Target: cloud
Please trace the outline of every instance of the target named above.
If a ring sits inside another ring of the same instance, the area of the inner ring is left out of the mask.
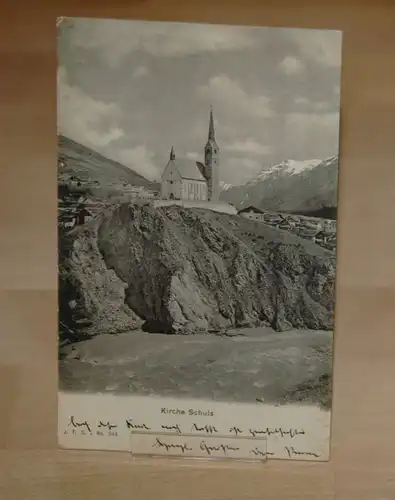
[[[225,172],[227,169],[228,172],[233,171],[233,175],[231,179],[232,183],[243,182],[253,177],[262,170],[262,164],[255,160],[248,158],[229,158],[225,164]]]
[[[205,99],[211,103],[219,104],[225,107],[227,111],[231,110],[252,116],[261,117],[268,117],[274,115],[272,110],[269,98],[263,95],[254,95],[248,94],[245,90],[241,88],[237,82],[231,79],[226,74],[221,74],[210,78],[207,84],[198,88],[198,96]]]
[[[261,144],[254,139],[249,138],[243,141],[237,141],[233,143],[224,146],[224,150],[247,154],[260,155],[270,155],[272,152],[272,147],[270,146]]]
[[[161,174],[158,168],[154,163],[155,153],[147,148],[145,145],[140,145],[136,147],[123,149],[115,153],[116,159],[126,166],[132,169],[149,180],[158,180]]]
[[[305,97],[299,97],[294,97],[294,105],[296,106],[297,110],[303,113],[327,113],[333,111],[334,103],[327,101],[314,101],[310,100]]]
[[[198,160],[202,160],[202,154],[200,154],[196,152],[188,152],[186,155],[187,158],[190,159],[198,161]]]
[[[313,154],[309,151],[322,151],[324,156],[329,156],[337,154],[339,143],[339,112],[329,112],[325,113],[311,112],[298,112],[294,113],[290,113],[284,116],[284,151],[292,151],[294,155],[302,159],[307,159]],[[316,152],[313,156],[316,157]]]
[[[94,19],[82,19],[74,18],[71,22],[72,29],[71,38],[72,45],[86,49],[96,49],[100,51],[102,57],[113,67],[118,65],[124,57],[134,51],[141,51],[154,56],[165,57],[174,57],[212,52],[240,50],[255,45],[256,41],[252,31],[245,27],[190,23],[180,23]]]
[[[310,137],[309,131],[317,127],[323,127],[332,129],[336,134],[339,127],[339,112],[331,112],[329,113],[289,113],[286,117],[286,121],[289,127],[298,129],[299,133],[307,138]]]
[[[85,93],[78,86],[73,86],[68,83],[66,70],[61,66],[58,70],[57,80],[58,98],[58,133],[66,136],[90,147],[100,149],[123,137],[124,132],[119,125],[121,114],[120,108],[115,103],[107,103],[93,99]]]
[[[312,103],[312,108],[314,111],[321,112],[328,112],[333,106],[330,102],[326,101],[314,101],[316,102]]]
[[[322,65],[332,67],[341,67],[341,61],[342,34],[340,31],[330,30],[291,29],[287,31],[287,37],[298,49],[301,55],[302,56]]]
[[[133,79],[138,79],[147,76],[149,73],[148,69],[144,66],[140,65],[142,66],[139,66],[133,71],[132,76]]]
[[[304,69],[305,67],[303,63],[298,59],[294,57],[290,56],[286,56],[281,62],[279,66],[280,66],[280,68],[285,74],[290,75],[300,74]]]
[[[308,99],[304,97],[298,96],[294,98],[294,104],[300,106],[298,105],[306,106],[304,105],[309,105],[310,102],[309,99]]]

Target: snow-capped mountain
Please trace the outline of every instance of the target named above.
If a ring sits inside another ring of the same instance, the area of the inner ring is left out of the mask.
[[[247,207],[251,205],[261,209],[308,214],[331,214],[331,218],[336,217],[337,199],[338,155],[324,160],[313,159],[304,161],[286,160],[278,164],[265,166],[257,177],[243,185],[239,186],[222,187],[221,199],[235,205],[238,209]]]
[[[286,160],[278,164],[273,165],[266,167],[261,171],[257,177],[252,183],[255,183],[263,180],[271,176],[278,174],[284,175],[287,174],[291,175],[295,175],[299,174],[304,171],[310,170],[317,166],[322,160],[313,159],[311,160],[300,161],[294,160]]]

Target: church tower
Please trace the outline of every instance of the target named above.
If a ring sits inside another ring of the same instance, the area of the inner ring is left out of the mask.
[[[212,106],[210,112],[208,139],[205,148],[205,171],[208,184],[208,201],[218,202],[220,189],[219,184],[219,148],[216,142]]]
[[[170,160],[175,160],[175,154],[174,147],[172,146],[170,154]]]

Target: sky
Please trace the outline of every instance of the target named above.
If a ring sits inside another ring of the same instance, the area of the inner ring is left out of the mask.
[[[213,107],[216,136],[220,151],[220,181],[236,185],[252,180],[265,167],[287,159],[302,160],[327,158],[338,154],[341,63],[341,31],[254,27],[142,21],[70,18],[62,20],[58,27],[58,132],[96,151],[129,167],[150,180],[159,180],[169,158],[170,149],[174,145],[176,157],[202,160],[207,139],[210,106]]]

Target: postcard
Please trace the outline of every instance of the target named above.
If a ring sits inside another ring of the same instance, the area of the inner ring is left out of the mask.
[[[58,62],[57,79],[58,111],[58,206],[59,394],[58,441],[62,448],[123,451],[138,455],[247,460],[329,460],[336,273],[340,96],[342,35],[340,31],[105,19],[61,18],[57,23]]]

